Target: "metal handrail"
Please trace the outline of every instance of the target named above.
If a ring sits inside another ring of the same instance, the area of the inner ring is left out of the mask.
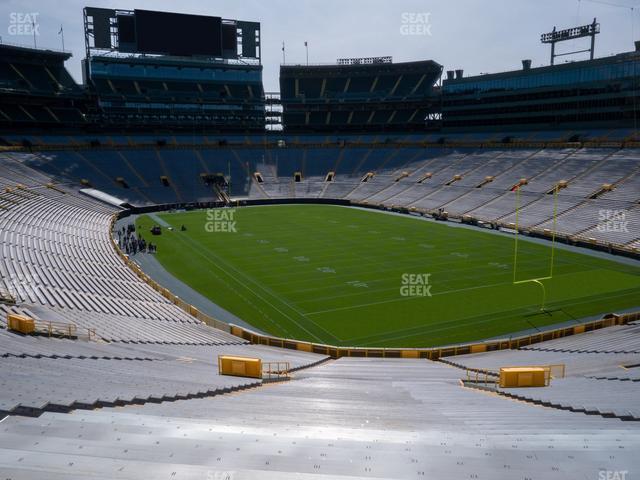
[[[95,328],[87,328],[87,337],[88,341],[95,340],[97,337]]]
[[[15,304],[16,300],[14,296],[12,295],[10,291],[2,288],[0,288],[0,302]]]
[[[36,320],[35,323],[36,331],[42,332],[46,334],[50,337],[54,335],[58,335],[70,337],[77,337],[77,326],[72,323],[67,323],[48,321]]]
[[[496,378],[489,378],[490,376],[495,377],[496,373],[486,369],[480,369],[466,368],[466,378],[467,382],[482,383],[485,385],[490,384],[496,384]]]
[[[266,379],[279,378],[286,378],[290,377],[290,362],[286,361],[278,361],[274,362],[262,362],[262,375],[264,380],[266,374]]]

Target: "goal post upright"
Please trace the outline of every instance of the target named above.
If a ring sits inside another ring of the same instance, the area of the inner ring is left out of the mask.
[[[554,190],[553,209],[552,235],[551,257],[550,270],[550,274],[549,278],[553,277],[554,264],[555,256],[555,249],[557,226],[557,206],[558,198],[559,184],[555,184]]]
[[[519,221],[520,199],[520,185],[516,189],[516,198],[515,221],[515,236],[514,251],[513,274],[513,283],[516,284],[516,280],[517,278],[516,274],[517,270],[518,243],[519,227]]]
[[[520,190],[521,186],[518,186],[516,190],[515,228],[514,251],[513,280],[513,285],[532,283],[538,284],[542,289],[542,301],[540,310],[545,311],[546,300],[547,294],[545,286],[543,283],[544,280],[551,280],[553,277],[555,258],[555,248],[557,224],[558,195],[559,185],[555,184],[553,190],[553,216],[551,237],[552,239],[549,272],[548,276],[530,278],[517,281],[518,242],[519,228],[520,200]]]

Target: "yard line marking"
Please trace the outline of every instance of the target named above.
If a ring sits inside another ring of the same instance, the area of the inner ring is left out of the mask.
[[[488,315],[484,315],[479,317],[487,317],[487,320],[477,320],[479,316],[472,316],[464,317],[459,319],[455,318],[438,324],[433,324],[397,330],[391,332],[352,339],[347,339],[346,342],[355,342],[360,346],[367,346],[361,342],[374,338],[381,337],[382,341],[397,340],[405,338],[409,338],[429,332],[430,333],[448,330],[459,327],[461,325],[475,325],[488,323],[497,319],[509,318],[513,312],[518,312],[522,309],[506,309]],[[552,303],[549,305],[555,307],[580,305],[592,301],[593,297],[587,296],[585,301],[577,302],[573,299],[565,300]],[[615,292],[611,295],[603,296],[603,299],[607,299],[619,297],[626,295],[631,291],[625,291],[623,292]],[[393,334],[412,331],[411,333],[398,335]],[[436,325],[443,325],[442,327],[436,328],[432,328]],[[535,307],[536,303],[529,306]],[[453,325],[449,324],[456,323]]]
[[[336,311],[349,310],[351,309],[365,307],[382,304],[413,300],[422,298],[424,297],[399,297],[395,299],[356,305],[354,306],[341,307],[320,311],[306,313],[305,316],[316,315]],[[511,282],[505,282],[501,283],[471,287],[461,289],[451,290],[443,292],[435,293],[432,296],[447,294],[493,287],[498,286],[507,285]]]
[[[398,301],[413,300],[422,298],[424,297],[397,297],[399,298],[382,301],[343,307],[339,307],[334,309],[329,309],[321,311],[309,312],[305,314],[305,316],[314,315],[336,311],[348,310],[382,304],[398,302]],[[460,289],[456,289],[433,293],[432,296],[444,295],[448,294],[481,289],[486,288],[491,288],[499,286],[511,285],[513,283],[509,282],[504,282],[492,284],[482,285],[474,287],[469,287]],[[575,272],[570,272],[565,274],[557,275],[557,277],[565,276],[573,274]]]
[[[236,277],[226,270],[219,264],[212,261],[209,257],[205,255],[196,247],[192,245],[191,247],[194,252],[201,257],[208,263],[212,265],[246,289],[258,298],[290,320],[294,323],[297,323],[287,315],[245,284]],[[185,243],[198,243],[187,237],[177,237]],[[284,331],[288,332],[286,328],[274,320],[267,316],[275,324]],[[212,256],[218,258],[216,255],[209,251]],[[307,332],[315,338],[318,338],[310,332]]]
[[[385,280],[376,275],[386,276],[387,281],[398,272],[398,268],[407,264],[409,269],[421,255],[432,253],[409,241],[403,252],[395,252],[389,241],[380,243],[378,250],[384,250],[386,254],[374,260],[370,254],[376,246],[375,239],[364,235],[355,235],[356,230],[346,231],[345,225],[340,225],[341,231],[336,228],[336,235],[349,234],[348,238],[344,238],[342,248],[338,248],[340,254],[323,256],[322,248],[332,247],[335,254],[337,245],[332,243],[326,235],[315,234],[326,231],[326,226],[310,225],[306,230],[310,239],[302,244],[304,251],[297,251],[299,244],[291,242],[296,238],[293,233],[285,228],[278,229],[280,233],[265,230],[258,234],[272,243],[266,256],[256,258],[254,262],[240,261],[247,256],[243,251],[241,256],[232,254],[239,251],[237,242],[223,243],[215,251],[218,255],[222,255],[225,260],[214,266],[211,272],[218,271],[217,281],[227,281],[232,284],[236,283],[240,286],[237,299],[241,298],[240,292],[244,292],[247,297],[254,295],[257,305],[251,305],[259,312],[265,315],[265,319],[285,331],[285,327],[274,320],[278,319],[291,328],[287,320],[300,327],[305,324],[324,338],[322,332],[332,335],[317,323],[323,324],[323,321],[314,322],[312,316],[334,311],[350,310],[394,302],[408,298],[389,298],[388,294],[381,295],[380,292],[389,292],[397,290],[391,287],[384,289],[369,289],[367,298],[363,298],[363,292],[350,291],[346,293],[337,285],[330,285],[331,281],[323,281],[318,278],[302,278],[307,269],[329,265],[341,273],[347,269],[352,271],[348,274],[340,274],[331,275],[331,279],[356,279],[375,285]],[[501,274],[489,274],[480,279],[482,265],[464,268],[459,259],[447,262],[428,262],[438,257],[423,259],[425,264],[418,264],[419,268],[437,269],[441,274],[444,281],[438,282],[441,287],[464,287],[435,293],[437,295],[444,295],[452,293],[492,288],[509,284],[509,282],[479,285],[481,281],[489,283],[493,280],[500,280]],[[471,244],[467,241],[461,242],[450,241],[446,232],[436,232],[438,249],[443,249],[442,258],[450,251],[470,252],[477,256],[477,251],[481,251],[483,258],[495,259],[502,263],[508,264],[499,254],[501,250],[499,242],[495,242],[493,248],[484,241],[475,242]],[[598,268],[621,273],[630,273],[621,271],[608,263],[604,265],[591,265],[581,262],[582,254],[567,252],[561,263],[577,278],[585,278],[589,275],[597,275]],[[442,330],[450,330],[455,328],[451,320],[444,322],[441,328],[433,328],[433,323],[421,332],[414,333],[414,328],[422,328],[419,323],[422,319],[417,313],[413,320],[419,324],[408,329],[402,329],[389,332],[375,333],[364,338],[378,339],[383,342],[385,338],[396,338],[399,333],[404,335],[400,338],[415,337]],[[394,229],[384,228],[381,236],[388,239],[395,234],[412,238],[414,233],[405,229]],[[545,245],[529,242],[530,247],[524,248],[524,241],[522,245],[526,257],[540,255]],[[304,264],[292,261],[295,265],[284,265],[282,261],[295,253],[299,255],[306,255],[312,260]],[[293,249],[289,255],[279,255],[277,260],[273,247],[284,244]],[[523,260],[520,266],[531,266],[527,271],[535,272],[537,263],[535,257],[529,262]],[[299,227],[297,217],[282,223],[288,228]],[[362,263],[358,258],[366,259],[364,274],[355,271],[357,266]],[[355,305],[347,305],[355,300],[378,300],[378,301]],[[509,315],[496,310],[496,314],[504,324]],[[204,237],[196,243],[204,247],[210,245]],[[314,307],[327,309],[304,313],[306,307],[314,311]],[[220,259],[207,249],[203,254]],[[626,300],[632,293],[621,295],[612,298],[622,297]],[[491,323],[491,318],[477,324]],[[361,231],[366,230],[368,225],[364,222]],[[573,300],[569,299],[565,305],[571,306]],[[262,255],[263,247],[259,247],[258,255]],[[240,245],[249,240],[242,237]],[[482,316],[467,317],[482,320]],[[327,315],[333,320],[341,317]],[[400,261],[407,256],[411,257],[404,262]],[[439,336],[445,339],[451,333]],[[433,241],[422,237],[420,241]],[[465,287],[472,284],[473,279],[477,279],[473,286]],[[419,307],[421,305],[411,305],[407,308]],[[521,314],[525,309],[514,310]],[[343,314],[347,321],[350,314]],[[584,300],[580,303],[587,304],[589,300]],[[466,271],[470,273],[466,275],[459,275]],[[267,311],[261,312],[259,305]],[[583,297],[576,297],[576,303]],[[272,320],[266,312],[274,316]],[[526,304],[527,300],[517,303]],[[456,283],[456,279],[465,281]],[[302,325],[298,324],[296,320],[301,321]],[[411,333],[407,336],[402,332]],[[189,246],[191,250],[197,247]],[[390,323],[387,327],[394,327]],[[572,292],[579,295],[581,292]],[[496,330],[492,324],[491,329]],[[477,263],[475,258],[472,263]],[[487,232],[486,237],[491,236]],[[611,304],[616,303],[612,299]],[[212,263],[210,259],[207,263]],[[247,280],[243,280],[243,275]],[[341,295],[331,295],[341,293]]]
[[[219,264],[225,265],[256,286],[266,294],[272,296],[277,301],[279,301],[304,318],[305,314],[298,310],[282,299],[273,293],[271,293],[249,276],[238,270],[234,267],[228,264],[211,250],[207,250],[209,254],[217,260],[220,264],[214,262],[200,251],[205,248],[198,249],[194,247],[193,249],[197,254],[203,258],[209,263],[221,270],[230,277],[253,294],[286,318],[292,322],[302,330],[318,341],[323,341],[316,335],[310,331],[289,315],[288,315],[275,305],[230,273]],[[182,237],[178,236],[181,240],[202,247],[200,243],[188,237]],[[331,337],[335,337],[334,336],[312,321],[314,325],[322,330]],[[274,321],[279,327],[286,331],[280,324]]]
[[[447,283],[450,278],[457,280],[463,279],[468,280],[472,280],[494,276],[502,276],[503,272],[497,272],[493,270],[490,274],[483,273],[482,275],[460,275],[464,272],[477,272],[479,267],[475,266],[467,268],[459,268],[452,271],[450,267],[460,263],[440,262],[431,264],[425,265],[434,275],[438,274],[440,283]],[[379,269],[375,269],[368,272],[366,276],[361,272],[350,272],[343,274],[338,274],[332,277],[337,281],[351,278],[355,275],[362,277],[366,277],[372,283],[386,281],[390,275],[400,275],[408,271],[417,271],[419,269],[414,260],[406,265],[399,264],[391,270]],[[271,283],[272,287],[295,284],[301,285],[306,283],[317,284],[317,279],[308,276],[305,271],[300,271],[300,275],[305,274],[302,279],[296,279],[295,275],[289,276],[289,280],[285,282],[275,283]],[[319,287],[299,289],[288,291],[289,294],[296,294],[311,291],[319,291],[332,288],[335,288],[341,284],[335,284],[331,285],[324,285]],[[262,281],[269,281],[272,276],[266,276],[261,278]],[[349,266],[340,267],[341,272]],[[443,269],[434,269],[434,267],[443,266]],[[528,262],[537,265],[535,261]],[[322,297],[328,299],[335,297]]]

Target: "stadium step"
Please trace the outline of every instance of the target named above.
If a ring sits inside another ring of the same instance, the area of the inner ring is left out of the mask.
[[[59,403],[42,400],[39,405],[34,402],[30,405],[19,404],[12,408],[5,410],[0,409],[0,420],[10,415],[36,417],[46,412],[67,413],[77,410],[92,410],[110,407],[120,407],[132,405],[143,405],[149,403],[156,403],[173,402],[181,400],[186,400],[207,398],[254,389],[269,384],[279,383],[285,381],[291,381],[290,377],[285,378],[275,378],[267,380],[252,380],[245,384],[221,386],[217,388],[192,392],[180,392],[173,394],[141,396],[136,395],[132,397],[111,399],[97,399],[93,402],[72,401],[68,403]],[[292,368],[289,372],[295,372],[315,367],[333,361],[329,356],[312,363]]]
[[[561,410],[593,416],[600,416],[604,418],[616,418],[622,421],[640,421],[640,416],[632,412],[624,411],[613,411],[605,409],[601,410],[597,408],[585,406],[578,406],[559,403],[552,401],[532,398],[526,395],[526,393],[520,394],[505,391],[491,385],[467,381],[463,381],[464,386],[472,389],[490,392],[502,397],[530,404],[552,409]],[[523,391],[528,390],[524,387]]]
[[[593,349],[579,349],[557,348],[551,348],[533,347],[529,346],[525,349],[528,350],[546,352],[554,352],[577,353],[596,353],[619,354],[631,354],[640,353],[640,351],[636,350],[623,350],[609,349],[605,350]]]
[[[186,400],[207,398],[246,390],[256,388],[262,385],[261,380],[249,383],[235,386],[230,386],[190,393],[178,393],[173,395],[138,397],[123,399],[118,398],[112,401],[106,400],[97,400],[92,403],[88,403],[76,401],[66,404],[44,402],[39,406],[30,406],[18,405],[9,410],[0,410],[0,419],[11,415],[18,416],[38,417],[46,412],[63,413],[67,413],[77,410],[92,410],[111,407],[121,407],[133,405],[143,405],[149,403],[156,403],[173,402],[181,400]]]
[[[70,355],[46,354],[29,354],[25,353],[21,354],[8,353],[0,354],[0,358],[7,358],[11,357],[16,358],[30,358],[41,359],[45,358],[52,359],[79,359],[83,360],[87,359],[94,360],[105,360],[128,361],[157,361],[164,360],[163,358],[143,357],[123,357],[101,356]]]
[[[296,367],[290,369],[289,372],[294,372],[303,370],[308,369],[322,365],[336,360],[330,357],[326,357],[314,362],[309,364],[303,365]]]
[[[437,361],[464,371],[476,372],[479,373],[486,374],[493,377],[498,376],[498,373],[490,370],[468,367],[462,364],[451,361],[444,358],[439,358]]]

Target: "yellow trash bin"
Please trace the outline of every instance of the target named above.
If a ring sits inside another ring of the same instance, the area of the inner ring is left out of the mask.
[[[8,329],[16,331],[25,334],[29,334],[35,332],[35,321],[31,318],[21,315],[9,313],[7,315],[7,325]]]
[[[224,375],[258,378],[262,378],[262,364],[261,359],[256,358],[222,355],[218,356],[219,374]]]
[[[500,369],[499,387],[504,388],[535,387],[543,387],[548,385],[549,373],[549,369],[542,367],[506,367]]]

